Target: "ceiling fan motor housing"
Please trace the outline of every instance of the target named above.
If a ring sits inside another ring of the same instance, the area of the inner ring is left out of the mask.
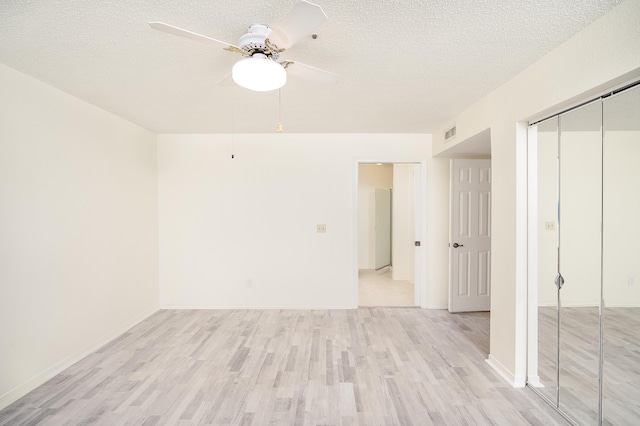
[[[261,24],[254,24],[249,27],[248,32],[239,38],[239,47],[246,52],[257,53],[261,53],[271,57],[273,59],[277,59],[278,53],[271,50],[265,41],[268,38],[272,31],[267,25]]]

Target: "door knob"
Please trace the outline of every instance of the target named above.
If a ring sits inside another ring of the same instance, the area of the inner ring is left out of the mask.
[[[563,276],[559,273],[558,273],[554,281],[557,288],[560,289],[562,288],[565,282]]]
[[[454,243],[453,246],[454,248],[463,247],[463,246],[462,244]]]

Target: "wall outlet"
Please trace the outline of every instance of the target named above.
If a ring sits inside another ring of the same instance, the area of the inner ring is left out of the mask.
[[[552,231],[556,229],[556,222],[554,221],[549,221],[545,222],[545,230],[550,231]]]
[[[326,224],[317,224],[317,233],[326,233]]]

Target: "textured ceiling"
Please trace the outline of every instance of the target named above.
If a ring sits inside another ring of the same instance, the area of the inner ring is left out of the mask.
[[[622,0],[317,0],[330,19],[317,30],[317,39],[305,38],[281,56],[340,74],[341,79],[336,85],[322,85],[292,78],[282,90],[282,120],[286,133],[340,132],[391,133],[428,133],[518,73],[616,5]],[[150,29],[147,21],[161,21],[234,44],[251,23],[273,23],[290,10],[297,0],[142,0],[132,1],[82,0],[55,1],[39,0],[1,0],[0,5],[0,62],[158,133],[241,133],[274,131],[278,120],[278,92],[255,93],[241,88],[215,85],[229,72],[237,55]]]

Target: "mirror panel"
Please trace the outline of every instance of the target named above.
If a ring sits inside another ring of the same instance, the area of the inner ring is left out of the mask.
[[[603,182],[604,191],[603,206],[603,277],[604,317],[603,414],[604,424],[627,425],[640,425],[640,206],[640,85],[607,99],[603,101],[604,143]]]
[[[538,383],[533,384],[538,391],[557,406],[558,388],[558,292],[554,283],[554,279],[558,271],[558,120],[558,116],[537,124],[536,140],[537,170],[536,182],[537,186],[537,268],[538,350]]]
[[[581,424],[597,424],[599,417],[599,367],[600,333],[601,266],[602,151],[601,102],[597,101],[559,116],[560,141],[559,146],[559,183],[559,257],[560,271],[564,279],[564,285],[560,291],[559,398],[559,408]]]
[[[578,425],[640,425],[640,116],[640,84],[632,88],[602,98],[531,126],[529,132],[529,200],[530,236],[529,348],[529,384]],[[553,280],[559,270],[564,280],[564,286],[558,291]]]

